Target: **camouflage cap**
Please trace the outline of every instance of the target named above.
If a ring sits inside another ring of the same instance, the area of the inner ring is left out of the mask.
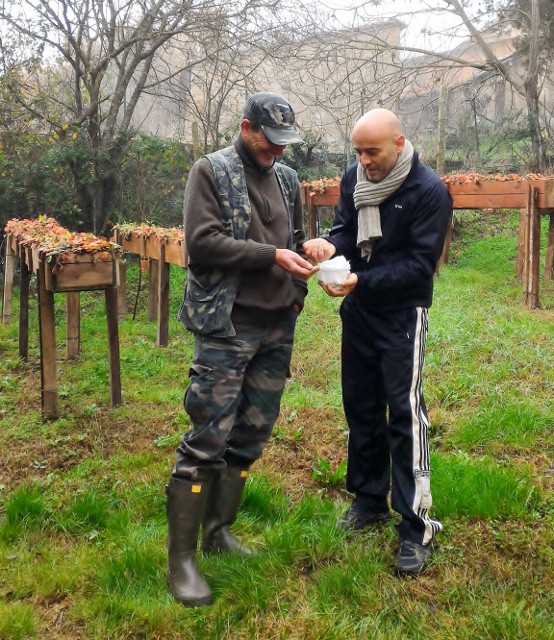
[[[295,114],[289,102],[279,94],[268,92],[258,92],[249,97],[244,108],[242,117],[260,124],[264,133],[271,143],[280,146],[304,142],[294,128],[295,120]]]

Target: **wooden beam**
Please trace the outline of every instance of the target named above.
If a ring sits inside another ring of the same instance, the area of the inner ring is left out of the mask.
[[[80,292],[68,292],[66,295],[66,360],[71,360],[77,357],[80,352]]]
[[[453,227],[453,216],[450,214],[449,218],[445,238],[441,255],[439,259],[438,266],[439,267],[443,265],[448,264],[451,242]]]
[[[13,289],[15,266],[17,256],[14,248],[15,240],[10,233],[6,236],[5,251],[5,261],[4,284],[2,308],[2,324],[6,325],[10,323],[12,315]]]
[[[105,300],[107,324],[109,353],[111,406],[114,407],[120,406],[122,397],[121,388],[120,359],[120,354],[118,328],[118,302],[117,289],[113,287],[105,289]]]
[[[18,341],[19,353],[19,357],[26,361],[28,357],[29,325],[29,301],[30,279],[30,270],[25,255],[25,248],[21,246],[20,253],[20,291],[19,314],[19,336]]]
[[[38,282],[39,312],[39,326],[41,373],[41,394],[43,414],[46,419],[54,419],[58,417],[58,406],[56,360],[56,345],[54,299],[53,291],[47,289],[46,284],[45,272],[49,267],[44,257],[39,261],[37,278]]]
[[[533,186],[529,184],[527,196],[528,224],[528,240],[527,263],[525,286],[525,291],[526,303],[529,308],[537,308],[539,303],[540,250],[540,222],[541,218],[539,209],[537,206],[537,189]]]
[[[547,246],[545,259],[544,280],[551,282],[554,278],[554,210],[551,210],[549,216],[549,226],[547,240]]]
[[[527,258],[527,233],[528,229],[527,224],[527,209],[523,208],[520,211],[520,215],[518,233],[518,247],[516,261],[515,276],[518,281],[523,282],[525,277]]]
[[[117,268],[116,279],[118,287],[117,289],[118,305],[118,320],[124,320],[127,312],[126,296],[127,292],[127,282],[126,278],[127,266],[124,257],[121,255],[117,262]],[[114,242],[121,246],[123,241],[123,234],[117,229],[115,229],[113,238]]]
[[[165,245],[161,242],[159,248],[158,273],[158,307],[157,318],[158,316],[157,344],[160,348],[168,345],[169,322],[169,283],[170,265],[165,260]]]
[[[149,260],[148,279],[148,297],[147,301],[148,313],[148,321],[152,322],[156,322],[158,315],[158,303],[159,305],[158,284],[159,260],[150,258]]]
[[[126,276],[127,272],[127,266],[124,260],[120,259],[118,261],[118,270],[117,279],[118,283],[117,292],[118,305],[117,303],[118,315],[118,320],[124,320],[126,316],[127,310],[126,296],[127,294],[127,280]]]

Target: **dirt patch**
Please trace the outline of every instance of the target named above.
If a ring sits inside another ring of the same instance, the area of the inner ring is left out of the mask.
[[[263,469],[282,486],[287,493],[297,499],[307,492],[322,490],[330,497],[346,494],[341,487],[332,487],[326,486],[313,477],[313,464],[318,460],[327,460],[334,471],[346,457],[347,449],[347,436],[343,414],[328,408],[315,409],[302,408],[293,415],[287,410],[283,411],[274,429],[274,434],[263,455],[253,468]]]
[[[95,415],[89,418],[84,418],[71,430],[71,434],[48,433],[48,422],[42,429],[37,425],[37,434],[24,437],[5,436],[0,473],[0,485],[10,488],[22,483],[40,479],[55,471],[68,470],[90,457],[97,456],[107,459],[119,450],[138,454],[160,449],[155,447],[154,440],[161,437],[174,435],[173,417],[154,412],[150,415],[144,416],[144,421],[114,420],[109,409],[97,411]],[[39,412],[41,406],[33,404],[21,410]]]
[[[9,489],[22,483],[44,478],[51,472],[68,470],[90,457],[97,456],[107,459],[119,451],[131,452],[137,454],[155,451],[165,456],[165,447],[163,451],[154,444],[155,439],[175,436],[174,416],[161,414],[154,411],[144,416],[140,422],[127,420],[114,420],[110,410],[98,410],[94,417],[84,418],[71,430],[73,434],[44,436],[44,433],[22,438],[6,435],[2,466],[0,470],[0,484]],[[324,489],[325,494],[334,495],[340,493],[340,488],[326,487],[312,476],[312,464],[318,460],[326,460],[334,471],[346,457],[347,438],[343,414],[327,408],[315,409],[303,408],[294,413],[284,408],[275,427],[274,434],[261,459],[256,463],[254,470],[261,469],[281,484],[286,492],[295,498],[299,498],[305,493]],[[34,402],[23,410],[38,412],[41,406]]]

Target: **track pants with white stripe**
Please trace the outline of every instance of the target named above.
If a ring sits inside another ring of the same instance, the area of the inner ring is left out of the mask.
[[[342,384],[344,408],[349,430],[347,480],[347,488],[368,511],[379,512],[387,510],[387,495],[391,488],[391,507],[403,517],[399,526],[399,537],[427,545],[443,526],[428,516],[431,505],[428,417],[421,386],[428,324],[428,308],[413,307],[384,312],[365,311],[349,295],[341,305],[342,331]]]

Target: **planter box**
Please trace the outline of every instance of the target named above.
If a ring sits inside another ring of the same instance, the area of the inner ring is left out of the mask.
[[[177,243],[169,243],[165,245],[165,260],[167,263],[182,267],[187,267],[187,258],[185,250],[184,241]]]
[[[182,267],[185,266],[183,253],[182,242],[177,243],[169,242],[164,244],[164,262],[170,264]],[[146,257],[157,260],[160,260],[160,255],[161,241],[157,238],[153,237],[146,240]]]
[[[537,206],[542,209],[554,208],[554,180],[538,180],[534,181],[486,181],[479,183],[448,184],[447,186],[453,198],[453,209],[476,209],[495,208],[522,209],[527,206],[527,187],[531,186],[537,189]],[[304,198],[313,206],[336,206],[340,193],[340,187],[327,187],[323,193],[315,193],[312,197],[307,190]]]
[[[317,192],[313,195],[309,197],[309,190],[306,191],[306,198],[309,198],[312,206],[328,206],[333,207],[337,205],[340,194],[340,186],[331,186],[325,188],[324,192]]]
[[[128,238],[120,238],[119,243],[125,251],[138,255],[143,258],[147,258],[155,260],[159,260],[160,256],[160,246],[161,240],[155,236],[148,237],[140,236],[131,233]],[[167,263],[183,267],[186,267],[186,255],[184,251],[183,241],[177,243],[173,242],[169,242],[164,244],[165,263]]]
[[[143,258],[146,257],[146,239],[141,236],[137,236],[131,233],[128,239],[122,236],[117,240],[120,245],[124,251],[138,255]]]
[[[542,208],[554,208],[554,180],[540,180],[538,181],[504,181],[457,184],[451,184],[447,185],[454,201],[453,208],[460,209],[502,208],[521,209],[527,207],[527,190],[529,186],[537,188],[537,207]]]
[[[69,261],[63,262],[59,259],[46,264],[45,274],[45,285],[47,290],[54,292],[64,292],[103,289],[117,287],[117,258],[111,255],[108,260],[100,260],[100,252],[89,254],[72,254]]]
[[[17,237],[11,233],[10,233],[6,235],[7,251],[17,255],[19,254],[19,245],[17,239]]]

